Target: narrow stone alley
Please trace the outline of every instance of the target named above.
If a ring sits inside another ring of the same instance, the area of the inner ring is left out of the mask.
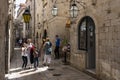
[[[40,64],[38,69],[37,70],[31,69],[22,70],[21,67],[22,62],[21,57],[20,51],[19,48],[16,48],[15,51],[14,58],[13,56],[11,63],[10,72],[7,76],[6,74],[6,80],[97,80],[93,78],[84,73],[79,71],[79,70],[73,68],[69,65],[63,65],[61,60],[52,60],[51,66],[50,67],[46,66],[42,66],[42,64]]]

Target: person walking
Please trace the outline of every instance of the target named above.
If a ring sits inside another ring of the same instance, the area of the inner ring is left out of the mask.
[[[59,59],[60,57],[59,51],[60,43],[60,39],[58,35],[56,35],[55,48],[54,52],[55,54],[55,59]]]
[[[20,37],[19,41],[19,45],[21,48],[22,44],[22,39]]]
[[[29,63],[30,67],[28,68],[32,68],[32,64],[34,63],[34,57],[33,53],[34,51],[34,45],[31,40],[32,39],[28,39],[27,41],[28,45],[27,44],[28,55]]]
[[[68,63],[67,60],[68,57],[69,59],[68,53],[70,56],[70,44],[68,43],[67,45],[63,46],[62,50],[64,54],[64,63]]]
[[[23,69],[27,69],[26,68],[28,62],[27,55],[28,57],[27,50],[27,46],[25,42],[22,47],[22,52],[21,53],[23,62],[22,67]]]
[[[34,65],[35,71],[39,65],[38,55],[38,51],[35,46],[34,50],[34,54],[33,52],[34,58]]]
[[[44,58],[45,52],[44,45],[46,41],[44,38],[42,41],[42,43],[40,47],[40,53],[39,57],[40,55],[40,59],[43,63],[44,60]]]
[[[49,39],[50,38],[46,38],[46,41],[44,45],[45,52],[43,65],[47,66],[45,65],[50,66],[51,60],[51,56],[52,48],[52,44]]]

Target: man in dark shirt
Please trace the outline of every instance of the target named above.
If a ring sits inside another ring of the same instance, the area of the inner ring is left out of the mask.
[[[60,58],[59,51],[60,43],[60,39],[58,35],[56,35],[55,48],[54,52],[55,54],[55,59],[59,59]]]

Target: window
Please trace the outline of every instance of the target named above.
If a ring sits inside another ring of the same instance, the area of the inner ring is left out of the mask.
[[[86,37],[87,34],[86,29],[87,31],[86,26],[86,22],[87,24],[86,19],[83,19],[80,24],[79,27],[78,31],[79,29],[78,33],[79,31],[78,36],[78,48],[81,50],[86,50],[86,47],[87,43],[86,45],[87,39],[87,35]]]
[[[87,16],[85,17],[80,21],[78,29],[78,49],[81,50],[86,50],[86,51],[92,48],[94,48],[95,44],[95,26],[94,22],[91,17]]]

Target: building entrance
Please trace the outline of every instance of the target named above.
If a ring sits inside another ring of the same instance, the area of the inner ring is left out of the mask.
[[[92,70],[93,68],[93,71],[96,67],[96,61],[95,46],[95,26],[94,22],[92,18],[88,16],[84,17],[80,22],[79,29],[78,33],[79,32],[78,40],[79,38],[78,42],[79,46],[78,44],[80,50],[85,50],[87,52],[86,57],[86,67],[87,69],[91,69]]]

